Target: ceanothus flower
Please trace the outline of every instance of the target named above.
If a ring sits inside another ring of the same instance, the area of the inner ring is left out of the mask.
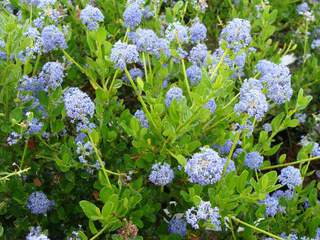
[[[314,143],[313,146],[313,148],[311,154],[312,157],[316,157],[320,156],[320,147],[318,143]]]
[[[263,163],[263,156],[262,156],[257,152],[251,152],[247,154],[245,158],[244,164],[251,169],[252,169],[256,170],[260,168]]]
[[[127,64],[138,63],[139,61],[139,56],[137,48],[135,45],[127,44],[120,41],[119,41],[114,44],[114,45],[111,51],[110,60],[114,63],[116,68],[123,70],[125,69]]]
[[[223,42],[227,42],[227,47],[236,53],[240,51],[242,49],[246,47],[251,43],[252,39],[250,32],[251,30],[251,25],[249,21],[243,19],[235,18],[227,24],[225,28],[221,31],[219,39],[219,45],[222,46]]]
[[[14,131],[12,132],[11,132],[7,138],[7,144],[10,146],[15,145],[22,137],[22,135]]]
[[[44,124],[37,119],[38,118],[33,118],[32,120],[28,122],[28,131],[27,129],[28,134],[34,134],[39,133],[42,129],[43,125]]]
[[[54,201],[49,200],[46,195],[43,192],[37,191],[30,194],[27,201],[27,207],[30,211],[32,213],[37,215],[46,214],[54,205]]]
[[[67,48],[67,46],[64,34],[55,26],[54,25],[51,25],[44,27],[41,33],[41,37],[44,50],[43,48],[43,51],[46,53],[52,51],[52,50],[63,49]]]
[[[311,10],[310,9],[309,5],[305,2],[302,2],[304,3],[299,4],[296,9],[296,10],[299,15],[303,15]]]
[[[195,65],[202,66],[206,64],[208,53],[207,46],[204,44],[199,43],[190,50],[190,53],[188,58],[191,63]]]
[[[40,91],[45,89],[44,82],[39,78],[35,76],[33,77],[29,77],[26,75],[24,75],[20,80],[18,86],[18,91],[23,92],[27,92],[36,93]]]
[[[229,139],[228,139],[223,146],[219,147],[219,153],[223,155],[228,155],[231,150],[231,149],[233,145],[233,141]]]
[[[40,226],[36,226],[38,227],[31,227],[30,231],[26,237],[26,240],[50,240],[46,235],[42,233],[42,230]]]
[[[93,116],[95,109],[95,105],[87,94],[83,92],[78,88],[76,87],[71,87],[64,92],[63,98],[67,116],[71,119],[71,123],[77,120],[82,121],[84,121]]]
[[[265,199],[266,200],[261,201],[260,204],[264,204],[266,206],[266,210],[265,215],[268,216],[273,217],[279,212],[284,212],[284,208],[279,205],[279,201],[278,198],[271,196],[268,194]]]
[[[144,75],[144,72],[139,68],[133,68],[129,70],[129,73],[131,77],[134,80],[132,81],[136,81],[138,77],[139,78],[141,78],[142,79]],[[127,76],[125,75],[123,75],[122,79],[127,82],[130,83],[130,82]]]
[[[320,49],[320,39],[314,39],[311,44],[311,48],[314,49]]]
[[[204,24],[200,23],[197,19],[197,21],[195,21],[189,29],[190,37],[190,39],[192,43],[195,43],[206,40],[207,30]]]
[[[241,87],[240,92],[240,101],[234,107],[235,112],[239,113],[237,114],[243,113],[247,113],[250,117],[255,117],[257,121],[261,120],[264,116],[267,111],[268,111],[269,107],[266,97],[261,90],[260,86],[261,86],[259,82],[257,80],[250,78],[252,79],[246,80],[245,80]]]
[[[83,144],[82,142],[77,142],[77,146],[76,153],[78,154],[78,158],[81,164],[82,163],[87,163],[87,160],[86,160],[93,152],[93,147],[90,141],[87,142]]]
[[[147,6],[143,8],[143,15],[144,19],[152,19],[150,18],[154,17],[155,13],[154,10],[152,10],[150,6]]]
[[[289,189],[293,189],[297,186],[301,185],[303,181],[302,177],[301,176],[300,170],[291,166],[289,166],[281,170],[281,172],[279,176],[279,180],[282,185],[286,185]]]
[[[188,27],[187,27],[183,25],[179,22],[173,22],[175,23],[171,23],[167,28],[165,32],[166,40],[167,38],[170,42],[174,41],[178,41],[180,43],[188,43],[189,39],[188,31]]]
[[[216,109],[216,104],[214,99],[212,97],[207,103],[205,106],[205,108],[210,109],[208,110],[212,113],[214,113]]]
[[[169,164],[165,163],[161,164],[159,163],[155,163],[157,164],[153,164],[151,173],[150,173],[149,177],[149,181],[158,186],[164,186],[172,182],[172,181],[174,177],[174,173]]]
[[[44,85],[46,91],[49,89],[53,89],[53,90],[61,86],[64,76],[64,67],[61,63],[57,62],[47,62],[42,68],[42,70],[39,75],[40,83],[41,81]]]
[[[179,217],[175,215],[169,222],[168,231],[168,232],[172,234],[177,234],[183,237],[186,236],[187,230],[187,224],[184,218],[183,217]]]
[[[186,73],[191,85],[192,85],[192,86],[197,84],[201,81],[202,77],[202,71],[200,67],[196,65],[191,65],[191,66],[187,68]]]
[[[80,12],[80,19],[84,25],[85,24],[87,26],[89,30],[96,30],[99,26],[99,22],[103,22],[104,20],[104,16],[101,11],[97,8],[92,6],[89,4],[87,4],[85,8]]]
[[[138,26],[141,22],[143,14],[141,7],[137,3],[133,3],[128,5],[123,14],[124,21],[125,27],[133,29],[134,28]]]
[[[166,96],[165,103],[167,108],[169,108],[173,100],[178,101],[176,102],[181,101],[186,98],[184,97],[182,89],[178,87],[173,87],[171,88],[170,88],[166,94]]]
[[[142,110],[138,109],[135,113],[134,115],[137,120],[138,118],[138,122],[139,121],[141,126],[145,128],[149,128],[149,124],[148,119],[147,119],[145,114]]]
[[[219,156],[217,152],[212,149],[207,147],[200,148],[200,152],[193,154],[191,158],[187,162],[185,168],[185,172],[187,173],[190,182],[199,184],[204,185],[213,184],[217,182],[221,179],[225,163],[225,160]]]

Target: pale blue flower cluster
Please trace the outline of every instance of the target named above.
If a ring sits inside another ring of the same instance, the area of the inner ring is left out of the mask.
[[[39,215],[43,214],[44,215],[53,207],[55,203],[47,198],[46,194],[42,193],[44,192],[37,191],[30,194],[27,201],[27,207],[30,211],[30,212],[34,214]]]
[[[55,89],[61,86],[64,76],[64,67],[61,63],[57,62],[47,62],[42,68],[42,70],[39,75],[38,77],[40,82],[44,84],[44,90],[47,91],[49,90],[47,89]]]
[[[138,63],[139,61],[139,54],[136,46],[134,45],[124,43],[120,41],[119,41],[114,44],[114,45],[111,51],[110,60],[114,63],[116,68],[123,70],[125,69],[127,64]]]
[[[32,227],[30,230],[30,231],[26,237],[26,240],[50,240],[43,232],[42,234],[42,230],[40,226],[36,226],[38,227]]]
[[[91,142],[81,143],[83,142],[77,142],[77,146],[76,153],[78,154],[78,158],[81,164],[82,163],[86,163],[88,162],[87,159],[93,152],[93,148]]]
[[[104,20],[104,16],[100,10],[100,9],[97,8],[92,6],[89,4],[87,4],[85,8],[80,12],[80,19],[84,25],[85,24],[88,28],[90,30],[96,30],[99,26],[99,22],[103,22]]]
[[[316,157],[320,156],[320,147],[318,143],[313,143],[313,148],[311,154],[312,157]]]
[[[191,49],[189,55],[188,59],[192,64],[200,66],[206,65],[207,62],[208,52],[207,46],[205,44],[199,43]]]
[[[171,88],[170,88],[166,94],[165,103],[167,108],[169,108],[171,104],[174,100],[177,101],[177,102],[182,100],[186,98],[184,97],[182,89],[178,87],[173,87]]]
[[[202,77],[202,72],[201,67],[200,67],[196,65],[191,65],[191,66],[187,68],[186,73],[191,85],[192,86],[196,85],[201,81]]]
[[[185,168],[185,172],[187,173],[190,182],[199,184],[204,185],[213,184],[217,182],[221,179],[225,163],[225,159],[221,158],[216,151],[212,149],[207,147],[200,148],[200,152],[193,154],[191,158],[187,162]]]
[[[301,176],[300,170],[291,166],[289,166],[281,170],[281,172],[279,176],[279,180],[282,185],[286,185],[289,189],[293,189],[297,186],[301,185],[303,181],[302,177]]]
[[[304,3],[299,4],[296,9],[296,10],[299,15],[303,15],[311,10],[310,9],[309,5],[305,2],[302,2]]]
[[[282,207],[279,203],[279,199],[277,197],[271,196],[268,194],[265,199],[266,200],[261,201],[260,203],[265,205],[266,207],[265,215],[268,216],[273,217],[278,213],[284,213],[285,211],[284,207]]]
[[[179,217],[175,216],[169,221],[168,232],[172,234],[177,234],[183,237],[186,236],[187,232],[187,225],[186,221],[183,217]]]
[[[251,169],[257,170],[262,166],[263,162],[263,156],[260,155],[259,152],[251,152],[247,154],[245,158],[244,165],[250,168]]]
[[[159,163],[155,163],[157,164],[153,164],[151,172],[149,176],[149,181],[158,186],[164,186],[170,183],[171,183],[174,178],[174,172],[171,168],[169,164],[165,163],[161,164]]]
[[[143,79],[144,75],[144,72],[139,68],[133,68],[129,70],[129,73],[131,77],[134,80],[132,81],[136,81],[138,77],[139,78]],[[130,82],[127,76],[124,74],[122,78],[122,79],[128,83],[130,83]]]
[[[148,119],[147,119],[145,114],[142,110],[138,109],[135,113],[134,115],[136,119],[140,122],[140,125],[144,128],[149,128],[149,124]]]
[[[37,7],[44,10],[44,9],[49,7],[55,4],[56,2],[56,0],[20,0],[20,3],[22,3],[36,6]]]
[[[1,38],[0,41],[0,61],[1,59],[6,60],[6,54],[5,50],[6,44]]]
[[[55,26],[54,25],[50,25],[44,27],[41,33],[41,37],[43,46],[43,51],[46,53],[55,50],[59,49],[63,49],[67,48],[67,45],[64,34]]]
[[[272,131],[272,125],[269,123],[265,123],[263,126],[264,131],[266,131],[268,133]]]
[[[173,22],[175,23],[171,23],[167,28],[165,32],[166,39],[170,41],[170,42],[174,41],[178,41],[180,43],[188,43],[189,41],[188,27],[187,27],[183,25],[179,22]]]
[[[139,4],[135,2],[133,3],[128,5],[123,14],[124,21],[125,27],[132,29],[133,29],[139,25],[141,23],[143,15],[143,12]]]
[[[205,40],[207,35],[207,30],[205,25],[199,22],[199,20],[196,20],[191,26],[189,29],[190,39],[192,43],[195,43],[200,42]]]
[[[320,48],[320,39],[314,39],[311,44],[311,48],[315,50],[319,50]]]
[[[266,97],[263,93],[262,90],[262,85],[255,79],[250,78],[252,79],[246,80],[245,80],[241,87],[240,92],[240,101],[234,107],[235,112],[239,113],[237,114],[243,113],[247,113],[250,117],[255,117],[257,121],[260,121],[264,116],[267,111],[268,111],[269,107]]]
[[[215,112],[216,108],[216,104],[214,99],[212,97],[207,103],[205,106],[205,108],[209,109],[209,111],[213,114]]]
[[[11,146],[16,144],[22,137],[22,135],[14,131],[12,132],[11,132],[7,138],[7,144]]]
[[[201,201],[198,207],[197,208],[193,207],[187,210],[186,213],[186,217],[187,223],[188,223],[195,229],[199,229],[199,221],[202,220],[204,221],[209,222],[213,225],[214,230],[219,231],[221,230],[221,216],[219,212],[219,208],[217,207],[212,208],[211,203],[208,201]]]
[[[31,135],[31,134],[35,134],[41,132],[41,131],[43,127],[43,123],[41,122],[36,118],[32,118],[32,120],[28,122],[28,126],[27,133]]]
[[[219,153],[222,155],[228,155],[231,150],[233,143],[233,141],[229,139],[225,142],[225,144],[220,147],[219,148]]]

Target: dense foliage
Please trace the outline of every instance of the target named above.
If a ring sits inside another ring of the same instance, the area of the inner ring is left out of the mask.
[[[187,0],[183,1],[165,0],[1,0],[0,8],[0,239],[52,240],[57,239],[79,240],[90,239],[246,239],[289,239],[320,240],[319,166],[320,150],[319,144],[320,120],[318,113],[320,42],[320,1],[267,0]]]

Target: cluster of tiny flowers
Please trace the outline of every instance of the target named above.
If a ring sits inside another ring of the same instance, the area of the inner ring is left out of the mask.
[[[3,49],[1,50],[0,51],[0,61],[1,59],[5,60],[6,58],[6,54],[5,49],[6,45],[4,41],[1,39],[0,40],[0,49]]]
[[[22,3],[33,5],[39,8],[44,9],[55,4],[56,0],[20,0],[21,4]]]
[[[239,113],[237,114],[243,113],[247,113],[250,117],[255,117],[258,121],[262,119],[267,111],[268,111],[269,107],[266,97],[263,93],[261,89],[262,86],[257,83],[259,82],[255,79],[248,79],[250,80],[245,80],[241,87],[240,92],[240,101],[234,107],[235,112]]]
[[[114,44],[114,45],[111,51],[110,60],[114,63],[116,68],[123,70],[125,69],[127,64],[138,63],[139,61],[139,54],[136,46],[134,45],[124,43],[120,41],[119,41]]]
[[[268,194],[265,199],[266,200],[261,201],[260,203],[265,205],[266,206],[266,210],[265,215],[268,216],[274,217],[277,213],[281,212],[284,213],[285,211],[285,210],[281,205],[280,207],[279,201],[277,197],[271,196]]]
[[[48,52],[59,49],[63,49],[67,48],[67,45],[64,34],[55,26],[54,25],[50,25],[45,27],[44,27],[41,33],[41,37],[43,46],[43,50],[45,53]]]
[[[295,116],[295,118],[297,118],[300,124],[304,124],[306,122],[307,116],[305,113],[297,113],[293,116]]]
[[[281,170],[281,172],[279,176],[279,180],[282,185],[286,185],[289,189],[293,189],[297,186],[301,185],[303,181],[302,177],[301,176],[300,170],[291,166],[289,166]]]
[[[7,138],[7,144],[11,146],[16,144],[22,137],[22,135],[18,133],[13,131],[14,132],[11,132]]]
[[[205,40],[207,35],[207,30],[204,24],[200,23],[197,19],[197,21],[195,21],[189,29],[190,37],[191,42],[194,43],[200,42]]]
[[[139,28],[134,32],[130,33],[129,36],[130,40],[137,46],[138,51],[143,52],[149,53],[156,56],[157,57],[159,57],[161,52],[168,56],[170,55],[169,44],[169,42],[165,39],[159,38],[153,30],[149,29],[143,29]]]
[[[104,20],[104,16],[100,10],[99,9],[88,4],[80,13],[80,19],[84,25],[85,24],[88,28],[90,30],[96,30],[99,26],[99,22],[103,22]]]
[[[191,158],[187,162],[185,168],[185,172],[187,173],[190,182],[199,184],[204,185],[213,184],[220,180],[222,175],[225,163],[225,159],[221,158],[216,151],[210,148],[201,148],[199,153],[193,154]]]
[[[312,157],[316,157],[320,156],[320,147],[318,143],[314,143],[313,146],[313,148],[311,154]]]
[[[219,231],[221,230],[221,217],[219,213],[219,208],[217,207],[213,208],[211,207],[211,203],[207,201],[201,201],[198,207],[199,208],[191,207],[193,208],[187,210],[186,213],[186,219],[189,224],[195,229],[199,229],[199,220],[210,221],[214,228],[214,230]]]
[[[191,66],[187,68],[186,73],[191,85],[192,85],[192,86],[197,84],[201,81],[202,77],[202,71],[200,67],[196,65],[191,65]]]
[[[187,224],[184,218],[183,217],[179,217],[175,216],[169,221],[168,232],[173,234],[177,234],[183,237],[186,236],[187,230]]]
[[[88,95],[80,90],[79,88],[75,87],[71,87],[64,92],[64,103],[67,115],[71,120],[73,122],[77,120],[82,121],[92,117],[94,113],[95,109],[95,105],[94,104]]]
[[[137,120],[139,121],[141,126],[145,128],[149,128],[149,123],[144,112],[141,110],[137,110],[134,115]]]
[[[250,44],[252,39],[250,32],[251,30],[251,26],[249,21],[237,18],[235,18],[227,24],[227,26],[221,31],[219,41],[219,45],[222,46],[223,42],[226,42],[229,49],[236,53]]]
[[[32,227],[30,230],[30,231],[26,237],[26,240],[50,240],[46,235],[42,233],[42,230],[40,226],[36,226],[38,227]]]
[[[268,132],[267,133],[272,131],[272,125],[269,123],[265,123],[263,126],[264,131]]]
[[[27,133],[31,135],[31,134],[35,134],[40,132],[42,129],[43,125],[44,124],[37,119],[38,118],[33,118],[30,122],[29,120],[27,124],[28,126]]]
[[[136,78],[140,78],[142,79],[144,75],[144,72],[139,68],[133,68],[129,70],[129,73],[132,79],[135,81],[138,79]],[[130,83],[130,82],[127,76],[124,74],[122,78],[122,79],[128,83]]]
[[[212,113],[214,113],[216,109],[216,104],[214,99],[213,98],[211,99],[206,103],[205,108],[210,109],[208,110]]]
[[[50,201],[47,197],[43,192],[38,191],[30,194],[27,201],[27,207],[30,211],[32,213],[37,215],[46,214],[54,205],[54,201]]]
[[[260,168],[263,163],[263,156],[262,156],[257,152],[251,152],[247,154],[245,158],[244,164],[251,169],[252,169],[256,170]]]
[[[174,177],[174,172],[171,168],[169,164],[165,163],[161,164],[159,163],[157,163],[152,166],[152,170],[149,176],[149,181],[158,186],[164,186],[172,182],[172,181]]]
[[[63,81],[64,75],[64,67],[61,63],[57,62],[48,62],[43,66],[42,70],[39,75],[40,82],[44,84],[44,90],[53,89],[60,87]]]
[[[208,53],[207,46],[204,44],[199,43],[190,50],[189,56],[188,58],[191,63],[195,65],[202,66],[206,64],[207,60]]]
[[[82,163],[87,163],[86,157],[87,159],[93,152],[93,148],[91,142],[87,142],[83,144],[82,142],[77,142],[77,148],[76,153],[77,151],[79,161]]]
[[[266,60],[260,60],[256,66],[257,71],[261,73],[260,81],[266,85],[267,90],[267,97],[269,98],[277,104],[281,104],[287,101],[289,101],[292,95],[293,91],[291,87],[291,77],[290,70],[285,66],[280,64],[278,65]]]
[[[309,5],[305,2],[304,2],[300,4],[299,4],[296,9],[297,13],[300,15],[305,15],[308,11],[309,13],[310,9]]]
[[[220,146],[218,144],[219,149],[218,149],[220,154],[223,155],[228,155],[231,150],[233,144],[232,140],[228,139],[225,143],[224,145]]]
[[[184,97],[182,89],[178,87],[173,87],[171,88],[170,88],[166,94],[165,105],[166,103],[167,108],[169,108],[173,100],[178,101],[180,101],[184,99],[186,97]]]
[[[124,23],[125,27],[133,29],[134,28],[138,26],[141,22],[143,16],[143,12],[139,4],[135,2],[133,3],[128,5],[123,14]]]
[[[165,32],[166,40],[167,38],[170,42],[174,41],[178,41],[180,43],[188,43],[189,40],[188,27],[187,27],[183,25],[179,22],[173,22],[175,23],[171,23],[167,28]]]

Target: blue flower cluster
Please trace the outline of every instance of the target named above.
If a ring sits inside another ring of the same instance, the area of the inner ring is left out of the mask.
[[[7,142],[9,146],[14,145],[22,138],[22,135],[18,133],[13,131],[14,132],[11,132],[7,138]]]
[[[27,133],[31,135],[31,134],[35,134],[41,132],[41,131],[43,127],[43,123],[41,122],[36,118],[32,118],[32,119],[30,122],[29,120],[27,124],[28,126]]]
[[[170,23],[165,32],[166,39],[167,39],[171,42],[176,41],[180,43],[188,43],[189,41],[189,33],[188,35],[189,30],[188,27],[185,26],[179,22]]]
[[[139,121],[141,126],[145,128],[149,128],[149,124],[148,119],[147,119],[145,114],[142,110],[138,109],[135,113],[134,115],[137,120],[138,118],[138,122]]]
[[[176,101],[180,101],[186,98],[184,97],[182,89],[178,87],[173,87],[171,88],[170,88],[166,94],[166,96],[165,103],[167,108],[169,108],[171,104],[174,100]]]
[[[171,183],[174,178],[174,172],[171,168],[169,164],[165,163],[162,164],[158,163],[157,163],[152,166],[152,170],[149,176],[149,181],[158,186],[164,186],[170,183]]]
[[[30,194],[27,201],[27,207],[30,211],[30,212],[34,214],[39,215],[43,214],[44,215],[55,205],[54,201],[49,200],[46,195],[42,192],[38,191]]]
[[[282,212],[282,213],[285,212],[285,208],[279,205],[279,201],[277,197],[271,196],[268,194],[265,199],[266,200],[261,201],[260,203],[265,205],[266,206],[266,210],[265,215],[268,216],[274,217],[277,213]]]
[[[84,25],[85,24],[88,28],[90,30],[96,30],[99,26],[99,22],[103,22],[104,20],[104,16],[100,10],[99,9],[88,4],[80,13],[80,19]]]
[[[139,25],[141,23],[143,15],[143,12],[139,4],[135,2],[133,3],[128,5],[123,14],[124,23],[125,27],[132,29],[133,29]]]
[[[301,176],[300,170],[291,166],[289,166],[281,170],[281,172],[279,176],[279,180],[282,185],[286,185],[289,189],[293,189],[297,186],[301,185],[303,181],[302,177]]]
[[[44,85],[44,89],[42,90],[48,91],[48,89],[55,89],[61,86],[64,76],[64,67],[61,63],[57,62],[47,62],[43,67],[38,77],[40,82]]]
[[[46,235],[42,233],[42,230],[40,226],[36,226],[38,227],[32,227],[30,230],[30,231],[26,237],[26,240],[50,240]]]
[[[193,86],[197,84],[201,81],[202,77],[202,71],[200,67],[196,65],[191,65],[191,66],[187,68],[186,73],[192,87]]]
[[[43,46],[43,51],[46,53],[55,50],[59,49],[63,49],[67,48],[67,45],[64,34],[55,26],[54,25],[50,25],[44,27],[41,33],[41,37]]]
[[[195,65],[202,66],[206,65],[207,62],[208,52],[207,46],[205,44],[199,43],[190,50],[189,56],[188,58],[191,63]]]
[[[219,208],[217,207],[212,208],[211,203],[207,201],[201,201],[198,207],[199,208],[191,207],[193,208],[187,210],[186,213],[186,217],[187,223],[188,223],[195,229],[199,229],[199,221],[202,220],[206,221],[211,223],[215,231],[220,231],[221,229],[221,216],[219,213]]]
[[[114,44],[114,45],[111,51],[110,60],[114,63],[116,68],[123,70],[125,69],[127,64],[138,63],[139,63],[139,54],[136,46],[134,45],[124,43],[120,41],[119,41]]]
[[[204,24],[203,24],[197,20],[196,20],[189,29],[190,39],[192,43],[196,43],[205,40],[207,35],[207,30]]]
[[[316,157],[320,156],[320,147],[318,143],[314,143],[313,146],[313,148],[311,154],[312,157]]]
[[[252,169],[256,170],[260,168],[263,163],[263,156],[262,156],[257,152],[251,152],[247,154],[245,158],[244,164],[251,169]]]
[[[88,163],[87,158],[91,156],[93,152],[93,148],[91,142],[87,142],[83,144],[82,142],[77,142],[77,146],[76,153],[77,151],[79,161],[84,164]]]
[[[185,172],[187,173],[190,182],[199,184],[204,185],[213,184],[217,182],[221,179],[225,163],[225,159],[221,158],[216,151],[210,148],[204,147],[201,148],[199,153],[193,154],[191,158],[187,162],[185,168]]]
[[[205,108],[209,109],[209,111],[213,114],[215,112],[216,108],[216,104],[214,99],[213,98],[211,99],[206,103]]]
[[[175,216],[169,221],[168,232],[173,234],[177,234],[183,237],[186,236],[187,232],[187,225],[186,220],[182,217]]]
[[[136,81],[138,77],[142,79],[143,79],[144,75],[144,72],[139,68],[133,68],[129,70],[129,73],[131,77],[134,80],[132,81]],[[130,82],[127,76],[124,74],[122,78],[124,81],[130,84]]]

